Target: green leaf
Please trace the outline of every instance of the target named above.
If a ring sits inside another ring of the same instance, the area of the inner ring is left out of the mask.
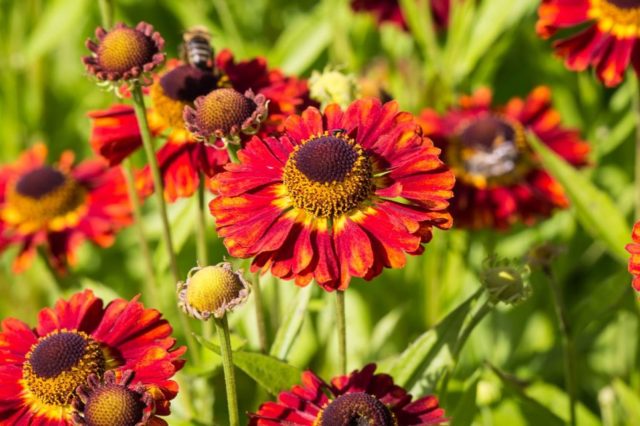
[[[479,380],[479,376],[475,374],[468,383],[464,392],[453,413],[452,417],[451,426],[467,426],[471,425],[475,416],[478,407],[476,401],[477,391],[477,387]]]
[[[528,139],[531,145],[538,155],[543,165],[564,188],[576,211],[578,219],[582,225],[592,236],[605,244],[610,254],[625,264],[628,260],[628,254],[624,247],[630,239],[631,232],[622,214],[608,195],[596,187],[589,179],[579,172],[545,145],[533,134],[529,132]]]
[[[307,311],[307,307],[311,298],[314,286],[308,285],[299,291],[298,295],[292,302],[288,312],[278,330],[270,351],[270,355],[279,359],[285,360],[293,344],[301,329]]]
[[[296,74],[300,74],[306,70],[319,56],[328,46],[332,39],[332,27],[329,20],[325,18],[325,12],[318,6],[314,11],[290,23],[278,39],[273,49],[270,62],[280,66],[287,73]]]
[[[69,35],[69,29],[74,27],[86,17],[89,2],[85,0],[58,0],[51,3],[45,9],[45,13],[39,21],[39,25],[35,28],[26,45],[24,51],[27,63],[30,63],[42,55],[53,49],[58,43],[62,41],[66,42]]]
[[[621,404],[625,411],[626,418],[629,424],[640,424],[640,398],[635,390],[633,390],[626,384],[619,379],[616,379],[613,383],[613,388]]]
[[[277,396],[281,391],[289,389],[293,386],[300,383],[301,379],[301,371],[297,368],[285,362],[279,360],[271,356],[258,353],[239,351],[234,351],[232,355],[234,365],[245,373],[272,395]],[[208,349],[220,355],[220,350],[218,346],[196,335],[198,342]]]
[[[396,359],[389,372],[399,386],[411,388],[420,381],[426,384],[425,388],[432,389],[445,369],[451,364],[456,344],[461,330],[477,296],[474,294],[454,310],[433,328],[420,336]]]

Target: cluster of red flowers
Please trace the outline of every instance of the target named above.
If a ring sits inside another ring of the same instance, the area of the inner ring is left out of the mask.
[[[353,277],[372,280],[386,268],[403,268],[407,255],[421,254],[436,228],[507,229],[517,223],[530,224],[569,204],[562,187],[545,171],[528,142],[533,136],[575,167],[585,166],[590,148],[575,129],[563,128],[547,87],[536,87],[525,99],[513,98],[505,106],[493,106],[491,90],[479,89],[442,114],[427,108],[417,116],[401,111],[397,102],[370,98],[355,100],[345,109],[333,103],[321,111],[310,97],[307,82],[268,67],[263,57],[238,62],[227,49],[201,61],[171,59],[161,73],[149,74],[164,62],[164,40],[149,24],[141,23],[132,29],[120,23],[109,31],[99,29],[87,45],[93,54],[83,59],[89,73],[111,85],[129,80],[143,85],[151,106],[140,114],[148,120],[153,134],[165,142],[156,154],[163,180],[164,198],[169,202],[192,196],[201,183],[216,195],[210,205],[217,232],[233,257],[252,259],[252,269],[303,285],[314,281],[326,291],[345,290]],[[170,325],[154,310],[146,309],[137,301],[116,300],[106,306],[88,290],[41,312],[34,330],[16,319],[4,320],[0,334],[0,421],[4,424],[98,424],[105,419],[126,419],[127,424],[162,424],[178,386],[170,378],[182,367],[185,348],[176,348]],[[20,272],[28,265],[40,244],[48,248],[50,263],[60,272],[73,263],[75,248],[86,239],[104,247],[112,244],[116,232],[133,220],[122,164],[143,144],[134,108],[120,103],[105,110],[89,113],[93,125],[90,144],[99,158],[74,165],[74,155],[65,151],[57,163],[47,164],[45,145],[37,144],[14,164],[0,168],[0,251],[19,246],[13,269]],[[250,421],[256,425],[296,424],[301,425],[345,424],[357,417],[379,424],[430,425],[447,421],[433,395],[411,402],[411,396],[370,365],[347,376],[336,377],[329,385],[309,371],[303,375],[303,386],[281,393],[278,402],[264,403]],[[592,65],[605,85],[619,85],[630,62],[639,72],[640,3],[627,0],[542,0],[537,32],[548,38],[561,28],[583,26],[581,33],[554,43],[570,69],[582,70]],[[398,1],[352,1],[353,9],[372,11],[379,21],[390,21],[407,28]],[[636,276],[633,286],[640,290],[640,226],[635,225],[629,270]],[[450,1],[431,0],[434,21],[440,29],[447,26]],[[155,191],[148,166],[133,176],[141,198]],[[228,145],[237,146],[237,163],[227,152]],[[128,96],[126,87],[119,87],[122,96]]]

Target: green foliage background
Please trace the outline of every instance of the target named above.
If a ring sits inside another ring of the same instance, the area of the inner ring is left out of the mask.
[[[152,23],[166,39],[169,56],[175,56],[183,29],[201,23],[212,29],[215,49],[229,47],[239,59],[265,55],[271,65],[304,77],[331,64],[357,74],[377,58],[389,63],[388,89],[407,111],[417,112],[428,105],[442,110],[458,95],[484,85],[493,87],[497,103],[526,94],[539,83],[549,85],[565,124],[579,128],[592,145],[591,166],[578,174],[547,154],[541,157],[572,195],[573,207],[533,227],[520,226],[507,233],[451,231],[437,233],[423,256],[410,259],[404,270],[388,271],[369,284],[356,279],[346,294],[350,370],[373,361],[402,376],[416,397],[435,390],[430,375],[439,374],[438,366],[450,365],[462,318],[450,318],[429,334],[438,345],[423,344],[397,362],[397,355],[479,289],[478,275],[489,246],[508,258],[520,258],[534,245],[551,241],[566,249],[552,266],[568,309],[568,320],[576,343],[580,425],[640,425],[639,306],[630,285],[623,248],[630,238],[634,199],[634,146],[636,79],[631,74],[618,89],[605,90],[590,73],[570,73],[552,53],[549,43],[534,35],[536,0],[507,0],[463,1],[455,8],[448,33],[435,33],[430,27],[424,1],[402,0],[413,35],[388,24],[379,29],[370,16],[352,14],[346,0],[135,1],[116,0],[116,20],[131,24],[142,20]],[[0,0],[0,162],[10,162],[35,141],[46,142],[53,158],[69,148],[80,158],[90,156],[88,111],[108,106],[115,99],[87,78],[79,58],[86,53],[83,42],[100,22],[98,2],[87,0]],[[449,381],[449,392],[438,395],[454,425],[519,425],[564,424],[568,419],[560,331],[545,275],[533,272],[533,297],[515,308],[496,307],[473,332]],[[9,268],[14,252],[4,252],[0,260],[0,317],[15,316],[35,325],[37,310],[80,288],[92,288],[104,298],[131,297],[140,292],[145,277],[132,230],[124,230],[114,247],[103,250],[84,244],[78,267],[67,277],[55,278],[40,259],[25,274],[14,275]],[[264,277],[271,342],[279,329],[284,330],[273,353],[302,369],[311,368],[328,380],[337,372],[333,295]],[[220,359],[213,352],[203,349],[203,362],[187,366],[178,379],[193,391],[177,397],[169,424],[198,424],[227,424]],[[192,236],[196,201],[183,200],[170,207],[182,273],[195,265],[195,244]],[[251,350],[258,348],[251,302],[230,317],[235,347]],[[240,412],[255,411],[261,402],[273,398],[242,372],[239,385]],[[164,274],[163,300],[145,300],[146,305],[162,309],[180,335],[174,307],[174,283]],[[146,225],[156,246],[161,227],[152,203],[146,204]],[[208,237],[212,261],[220,261],[226,253],[211,224]],[[156,247],[155,262],[166,269],[163,247]],[[405,362],[417,365],[414,371],[403,370]],[[461,305],[464,314],[478,304]],[[305,315],[294,313],[308,302]]]

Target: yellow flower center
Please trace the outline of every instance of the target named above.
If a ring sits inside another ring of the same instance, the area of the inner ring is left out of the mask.
[[[71,177],[50,166],[43,166],[28,172],[21,176],[9,190],[7,196],[7,205],[17,213],[17,222],[33,222],[44,224],[56,218],[62,217],[74,211],[79,207],[83,205],[86,199],[86,190]]]
[[[86,383],[87,378],[91,373],[100,376],[104,373],[106,366],[105,356],[98,343],[83,331],[55,331],[41,338],[32,346],[23,366],[23,379],[30,392],[34,395],[38,402],[49,405],[60,406],[68,405],[77,387]]]
[[[234,127],[239,130],[244,122],[250,117],[256,109],[256,103],[242,94],[230,88],[222,88],[213,91],[206,96],[204,101],[198,109],[196,115],[197,124],[204,134],[209,135],[213,135],[217,131],[225,135],[229,135]]]
[[[84,418],[88,425],[95,426],[110,426],[114,425],[123,426],[134,426],[142,420],[145,404],[141,399],[139,394],[121,385],[115,384],[109,384],[98,388],[89,395],[84,408]]]
[[[106,34],[99,44],[97,59],[100,65],[107,71],[121,73],[128,71],[135,67],[141,67],[150,62],[157,51],[152,40],[143,33],[137,30],[130,28],[116,28]]]
[[[369,199],[374,190],[372,162],[361,146],[351,139],[340,133],[335,135],[325,134],[302,142],[290,156],[284,169],[283,182],[295,206],[322,218],[335,218],[356,208]]]
[[[201,312],[215,312],[233,300],[238,298],[245,287],[239,275],[228,269],[218,266],[207,266],[197,271],[194,275],[189,278],[186,294],[186,301],[192,307]]]
[[[357,426],[398,426],[398,423],[394,415],[385,404],[373,396],[363,392],[343,394],[332,401],[322,410],[312,425],[315,426],[352,425]]]
[[[640,0],[590,0],[590,7],[588,13],[589,18],[597,21],[600,31],[610,33],[619,38],[635,38],[640,37]]]
[[[509,184],[517,181],[525,175],[529,169],[527,153],[529,149],[525,139],[524,128],[518,123],[495,115],[487,115],[470,122],[457,133],[455,140],[447,149],[447,156],[448,162],[459,179],[468,184],[481,188]]]

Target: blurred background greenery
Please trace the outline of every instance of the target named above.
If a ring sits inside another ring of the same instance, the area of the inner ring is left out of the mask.
[[[392,25],[377,26],[371,15],[352,13],[347,0],[235,0],[153,1],[115,0],[116,20],[132,24],[142,20],[152,23],[166,40],[169,57],[176,55],[182,31],[197,23],[211,29],[215,49],[230,48],[239,59],[265,55],[271,66],[305,77],[330,65],[361,76],[373,67],[382,75],[389,93],[407,110],[417,112],[428,106],[443,110],[456,96],[484,85],[493,88],[497,103],[526,94],[538,84],[549,85],[564,124],[579,128],[592,147],[591,166],[583,174],[612,199],[630,229],[632,225],[635,110],[632,105],[637,83],[632,77],[615,90],[605,90],[590,73],[569,73],[552,53],[549,43],[534,35],[536,0],[497,0],[456,3],[448,31],[435,34],[424,27],[421,14],[410,15],[411,35]],[[368,362],[390,360],[479,288],[478,274],[490,244],[502,257],[519,258],[537,244],[551,242],[565,247],[553,268],[568,308],[568,317],[578,353],[579,424],[640,425],[640,391],[639,310],[624,260],[616,257],[595,231],[584,228],[574,207],[532,227],[519,226],[507,233],[451,231],[437,233],[423,256],[410,259],[404,270],[386,271],[371,284],[356,279],[347,293],[349,369],[359,368]],[[87,0],[0,0],[0,162],[10,162],[35,141],[45,141],[53,158],[69,148],[81,159],[90,156],[88,111],[103,108],[116,101],[112,94],[100,91],[85,74],[80,57],[86,54],[84,43],[100,22],[98,2]],[[564,424],[568,419],[560,334],[548,284],[543,274],[532,274],[533,297],[515,308],[498,307],[475,329],[450,382],[448,395],[439,395],[454,425],[517,425]],[[140,292],[145,277],[132,229],[121,232],[114,247],[104,250],[84,244],[78,265],[68,277],[55,278],[40,260],[24,274],[14,275],[9,268],[15,252],[5,252],[0,260],[0,317],[14,316],[34,325],[37,310],[80,288],[92,288],[104,298],[131,297]],[[327,380],[337,371],[333,298],[316,288],[300,289],[291,284],[264,277],[271,341],[283,320],[311,296],[301,329],[286,357],[293,365],[313,369]],[[225,406],[220,362],[209,353],[203,365],[190,365],[179,376],[198,390],[191,401],[182,394],[174,405],[170,424],[199,424],[188,415],[191,405],[204,425],[214,397],[215,424],[225,424]],[[195,243],[192,237],[195,200],[181,200],[170,208],[183,273],[195,264]],[[230,317],[237,345],[252,349],[258,348],[251,302]],[[240,413],[256,410],[260,402],[274,398],[259,390],[246,375],[239,375]],[[174,284],[164,277],[164,300],[146,300],[147,305],[162,309],[175,325]],[[208,237],[213,261],[220,261],[226,253],[211,224]],[[159,239],[160,224],[152,207],[147,205],[146,223],[155,245]],[[417,396],[433,390],[423,380],[414,380],[411,391]],[[166,268],[167,260],[161,247],[156,247],[156,263]],[[210,377],[216,387],[213,396],[205,386]],[[608,217],[600,217],[601,233],[606,231]]]

